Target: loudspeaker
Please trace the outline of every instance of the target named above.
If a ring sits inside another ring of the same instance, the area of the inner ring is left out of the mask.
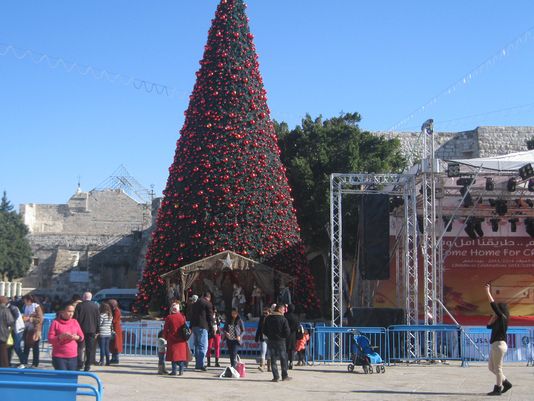
[[[361,201],[359,215],[363,228],[360,232],[362,237],[360,240],[362,244],[360,248],[359,269],[362,279],[367,280],[386,280],[390,278],[389,237],[389,196],[385,195],[363,195]]]
[[[392,325],[400,325],[405,324],[405,314],[403,309],[399,308],[351,308],[351,315],[348,316],[348,325],[354,327],[382,327],[386,328]]]

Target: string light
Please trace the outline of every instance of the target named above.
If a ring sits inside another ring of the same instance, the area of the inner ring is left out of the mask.
[[[76,73],[82,76],[89,76],[94,79],[106,81],[110,83],[133,87],[135,89],[151,94],[163,95],[171,98],[180,97],[186,97],[188,93],[178,91],[170,86],[131,76],[126,74],[113,72],[109,70],[83,64],[73,61],[68,61],[61,57],[57,57],[44,53],[29,49],[22,49],[10,44],[0,43],[0,55],[5,57],[10,55],[19,60],[28,60],[37,65],[43,64],[52,69],[62,69],[69,73]]]
[[[416,117],[416,115],[426,110],[430,106],[436,103],[444,97],[449,96],[465,85],[466,85],[485,70],[492,66],[505,57],[513,50],[523,44],[532,39],[534,35],[534,27],[532,27],[520,35],[513,41],[501,49],[491,57],[487,59],[465,75],[435,96],[434,96],[423,105],[418,108],[401,120],[392,126],[388,131],[398,131],[400,127],[404,126],[410,121]]]

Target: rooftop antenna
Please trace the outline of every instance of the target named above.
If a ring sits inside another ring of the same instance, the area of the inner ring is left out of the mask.
[[[78,180],[76,193],[78,194],[82,192],[81,189],[81,179],[80,175],[77,176]]]

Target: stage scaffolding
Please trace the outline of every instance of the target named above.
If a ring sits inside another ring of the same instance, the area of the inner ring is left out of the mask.
[[[518,170],[498,171],[465,164],[459,174],[451,176],[449,170],[445,171],[447,163],[434,157],[435,144],[432,120],[427,120],[421,128],[422,154],[415,156],[421,161],[406,174],[332,174],[330,178],[331,289],[331,324],[335,327],[343,327],[344,305],[343,294],[344,284],[342,238],[342,199],[344,195],[365,195],[380,194],[401,198],[404,202],[393,209],[392,213],[400,224],[393,225],[396,242],[392,259],[396,261],[397,291],[398,306],[405,309],[406,325],[417,325],[421,322],[425,325],[442,324],[444,308],[443,289],[444,262],[453,245],[448,249],[443,250],[443,239],[447,229],[455,219],[462,221],[464,229],[470,219],[491,218],[507,219],[534,218],[534,181],[528,177],[518,178]],[[431,333],[424,337],[425,345],[419,344],[416,336],[411,336],[411,353],[427,356],[436,356],[436,340]],[[507,212],[499,214],[492,204],[492,198],[507,202]],[[342,338],[333,336],[333,345],[337,356],[342,355]],[[509,191],[507,182],[512,179],[517,180],[517,190]],[[495,182],[496,188],[489,190],[484,184],[489,178]],[[419,313],[419,285],[422,290],[422,314]],[[467,179],[465,184],[459,185],[456,180],[463,177]],[[420,284],[418,279],[419,270],[423,276]]]

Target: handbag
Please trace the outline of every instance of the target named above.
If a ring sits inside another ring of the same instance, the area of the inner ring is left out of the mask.
[[[246,377],[246,366],[244,362],[242,362],[238,354],[236,357],[236,371],[240,374],[238,375],[242,378]]]
[[[6,345],[8,348],[14,346],[14,341],[11,331],[8,336],[6,341]]]
[[[238,372],[233,367],[229,366],[225,368],[225,370],[218,376],[221,378],[239,378],[240,376]]]
[[[187,341],[191,336],[192,332],[190,328],[188,327],[186,323],[185,322],[181,329],[181,337]]]

